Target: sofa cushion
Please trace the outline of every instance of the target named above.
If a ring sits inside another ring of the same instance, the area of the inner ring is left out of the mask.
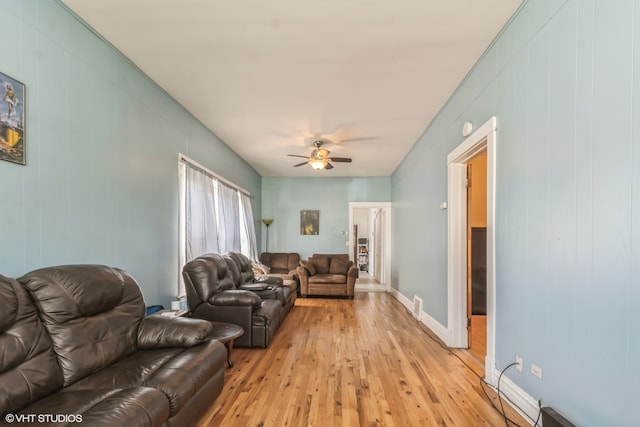
[[[235,277],[236,283],[236,287],[243,283],[252,282],[255,276],[253,272],[251,260],[244,255],[238,252],[233,252],[232,251],[224,253],[225,260],[227,260],[227,264],[229,265],[228,259],[232,260],[232,262],[236,264],[239,274],[240,275]]]
[[[272,269],[282,271],[290,271],[289,264],[289,254],[273,254],[270,265]]]
[[[125,357],[135,351],[137,343],[138,326],[145,314],[145,306],[139,286],[131,276],[120,270],[105,266],[93,265],[66,266],[50,267],[33,271],[18,279],[30,292],[40,313],[41,319],[51,338],[56,355],[64,377],[64,385],[66,386]]]
[[[190,282],[194,287],[197,294],[202,301],[207,301],[218,292],[235,288],[233,278],[229,272],[227,264],[220,254],[205,254],[187,263],[183,269],[183,275],[188,276]]]
[[[331,258],[330,266],[329,271],[330,274],[341,274],[346,275],[351,264],[348,255],[344,254],[345,255],[336,255]]]
[[[14,280],[0,275],[0,414],[13,413],[41,398],[62,388],[63,382],[63,377],[54,353],[51,341],[25,289]]]
[[[338,274],[317,274],[317,275],[309,277],[309,284],[345,284],[347,281],[346,275]]]
[[[277,253],[263,252],[260,256],[260,261],[271,269],[271,273],[283,274],[287,274],[294,270],[298,267],[300,261],[300,257],[298,253]]]
[[[318,274],[325,274],[329,273],[330,263],[330,258],[326,255],[321,255],[315,254],[309,259],[309,263],[313,264]]]
[[[96,427],[129,426],[161,426],[169,416],[170,409],[169,402],[161,391],[152,388],[144,387],[129,389],[112,388],[105,389],[74,391],[65,390],[42,399],[23,409],[19,414],[45,416],[51,415],[58,416],[73,416],[73,419],[69,418],[69,422],[46,423],[46,425],[66,426],[81,425]],[[37,423],[37,425],[45,425],[45,423]],[[20,423],[16,425],[24,425]]]
[[[205,383],[215,374],[223,368],[226,361],[226,351],[223,345],[218,341],[212,339],[199,346],[188,348],[170,348],[136,352],[126,358],[67,387],[64,391],[86,391],[115,388],[120,389],[134,388],[144,386],[156,388],[162,392],[170,403],[170,410],[171,416],[180,411]]]
[[[182,410],[196,394],[214,375],[220,372],[224,372],[224,366],[226,362],[227,351],[223,344],[215,339],[199,346],[185,349],[170,360],[159,369],[146,381],[146,385],[161,390],[170,401],[170,412],[172,416]]]

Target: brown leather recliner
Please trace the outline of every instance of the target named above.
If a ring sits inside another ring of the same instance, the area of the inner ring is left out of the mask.
[[[224,384],[225,348],[220,342],[210,339],[211,323],[185,318],[145,317],[145,306],[139,286],[132,277],[122,270],[98,265],[77,265],[44,268],[27,274],[16,281],[0,276],[0,409],[4,421],[4,414],[66,414],[81,418],[82,424],[94,426],[193,426],[220,393]]]
[[[283,309],[281,316],[281,322],[293,306],[297,297],[295,290],[287,286],[282,286],[284,282],[282,278],[268,275],[262,276],[255,276],[250,259],[243,254],[238,252],[227,252],[224,256],[234,279],[237,288],[242,289],[256,289],[260,296],[264,299],[265,295],[274,294],[273,296],[267,296],[267,298],[277,298],[282,302]],[[270,289],[261,291],[259,290],[267,287]]]
[[[183,275],[187,297],[187,301],[193,317],[213,321],[218,321],[236,324],[244,329],[244,334],[234,341],[234,346],[245,347],[266,347],[280,324],[282,305],[281,301],[277,299],[263,299],[253,291],[236,288],[234,279],[223,256],[216,254],[204,254],[188,262],[183,268]]]
[[[301,295],[304,297],[311,295],[318,296],[342,296],[353,298],[354,294],[355,283],[358,276],[358,269],[350,259],[347,254],[315,254],[307,260],[309,261],[302,261],[297,270],[300,279]]]

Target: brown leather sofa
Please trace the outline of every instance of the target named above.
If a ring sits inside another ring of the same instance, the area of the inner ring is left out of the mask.
[[[300,257],[298,253],[278,253],[264,252],[260,254],[260,263],[269,268],[269,272],[264,275],[271,277],[278,277],[283,279],[283,285],[288,287],[300,295],[299,280],[296,270],[300,263]]]
[[[156,316],[145,317],[145,305],[139,286],[131,276],[122,270],[98,265],[78,265],[46,268],[30,272],[16,281],[0,275],[0,425],[9,425],[5,414],[28,417],[21,425],[32,425],[149,426],[194,426],[223,389],[226,349],[219,341],[209,339],[211,324],[202,320]],[[52,414],[58,418],[40,418]]]
[[[302,261],[300,266],[297,269],[297,273],[300,280],[301,297],[314,296],[342,296],[353,298],[354,294],[355,282],[358,276],[358,269],[350,259],[347,254],[315,254],[306,261]]]
[[[248,279],[248,275],[242,276],[234,261],[227,255],[226,259],[222,255],[209,253],[202,255],[188,262],[183,268],[183,275],[189,308],[194,318],[231,323],[238,325],[244,329],[244,334],[234,341],[234,346],[243,347],[267,347],[288,311],[286,304],[287,300],[283,292],[274,289],[282,286],[267,284],[263,286]],[[263,293],[263,299],[258,292]],[[238,272],[231,272],[235,268]]]

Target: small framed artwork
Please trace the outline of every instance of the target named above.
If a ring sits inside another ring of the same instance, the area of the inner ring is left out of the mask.
[[[300,235],[319,235],[319,210],[300,210]]]
[[[2,95],[0,99],[0,160],[26,165],[25,124],[25,85],[22,83],[0,72],[0,92]]]

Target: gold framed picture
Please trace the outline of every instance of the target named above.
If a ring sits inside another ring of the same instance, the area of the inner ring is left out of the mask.
[[[319,210],[300,210],[300,235],[319,235]]]
[[[9,76],[0,72],[0,91],[3,95],[0,99],[0,160],[3,160],[24,165],[26,164],[25,119],[25,85]]]

